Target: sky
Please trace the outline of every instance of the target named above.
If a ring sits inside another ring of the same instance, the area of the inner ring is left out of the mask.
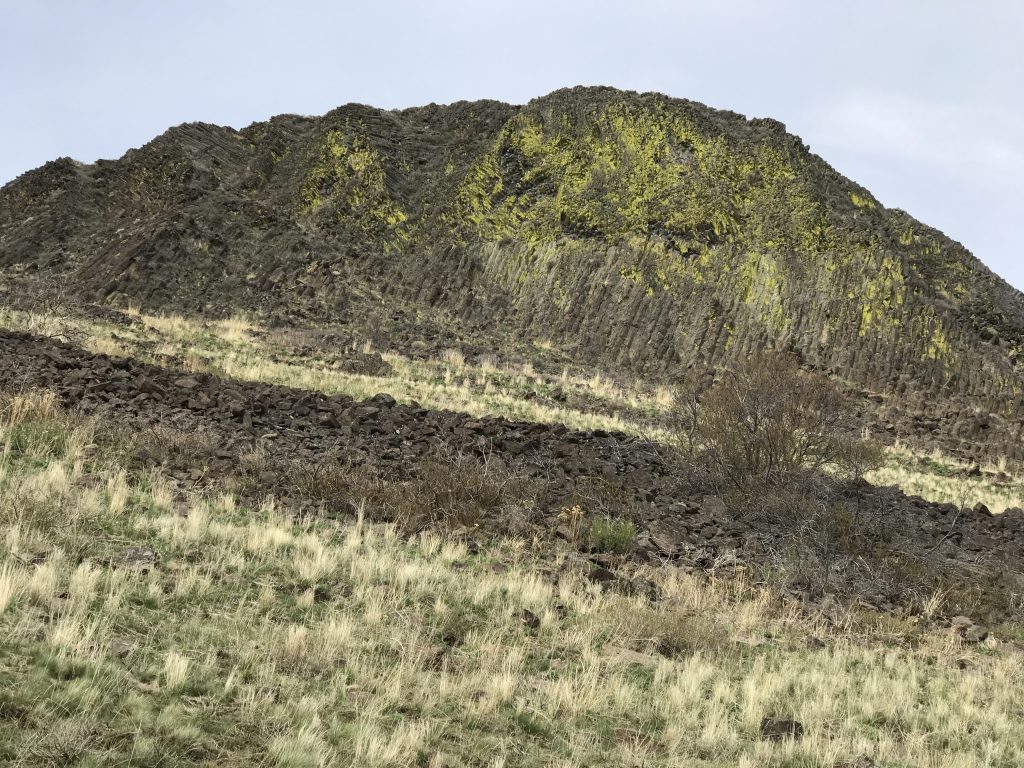
[[[486,97],[520,104],[563,86],[600,84],[640,91],[656,91],[757,117],[777,118],[841,172],[870,189],[884,205],[902,208],[967,246],[995,272],[1024,290],[1024,129],[1024,3],[1016,0],[637,0],[628,2],[522,0],[512,3],[461,0],[362,2],[295,0],[0,0],[0,184],[61,155],[84,161],[117,157],[177,124],[196,120],[240,127],[282,113],[320,114],[349,101],[393,108]]]

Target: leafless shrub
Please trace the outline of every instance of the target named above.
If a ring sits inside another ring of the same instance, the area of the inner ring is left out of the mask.
[[[497,512],[506,503],[515,499],[519,494],[514,490],[519,484],[515,475],[502,466],[460,454],[444,457],[434,457],[421,462],[413,479],[389,499],[397,522],[404,528],[416,529],[428,524],[477,526],[485,515]]]
[[[87,335],[78,323],[86,312],[78,294],[80,281],[68,274],[51,275],[45,282],[19,285],[18,298],[14,303],[15,307],[38,319],[32,326],[33,333],[57,341],[75,344],[83,343]]]
[[[768,353],[756,355],[724,372],[702,397],[694,389],[677,396],[674,422],[679,448],[691,471],[706,486],[731,489],[746,492],[789,485],[798,480],[827,471],[845,477],[859,476],[880,461],[881,451],[855,436],[856,430],[844,397],[825,377],[801,371],[792,356]]]
[[[861,438],[847,401],[835,385],[823,376],[802,371],[792,356],[774,353],[759,354],[723,372],[716,381],[703,387],[688,381],[689,390],[676,398],[675,425],[678,449],[690,484],[722,494],[736,511],[768,534],[768,560],[786,586],[819,595],[831,591],[870,594],[884,599],[901,589],[915,590],[929,580],[920,557],[898,553],[885,516],[860,497],[853,480],[882,463],[882,449]]]
[[[363,499],[374,498],[379,494],[384,484],[384,480],[379,473],[364,465],[357,465],[339,458],[327,457],[323,460],[313,464],[303,464],[294,468],[294,486],[297,493],[301,496],[320,503],[329,516],[334,516],[340,511],[349,509],[353,503]]]

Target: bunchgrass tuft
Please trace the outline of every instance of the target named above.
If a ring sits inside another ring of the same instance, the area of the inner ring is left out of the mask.
[[[552,541],[494,541],[477,554],[433,528],[411,535],[390,524],[322,519],[297,523],[283,502],[271,498],[257,510],[222,492],[199,496],[174,489],[159,473],[131,476],[114,463],[82,458],[67,444],[43,460],[24,454],[6,454],[0,499],[0,760],[10,765],[370,765],[762,766],[831,765],[866,755],[879,765],[926,766],[1024,765],[1024,663],[1015,645],[995,638],[968,648],[939,626],[881,614],[835,622],[809,616],[764,586],[750,584],[740,571],[712,580],[671,567],[640,567],[638,575],[657,585],[658,603],[590,584],[586,559]],[[772,743],[759,738],[764,717],[792,717],[803,723],[805,738]],[[624,550],[634,531],[613,517],[588,528],[606,548]],[[66,430],[74,421],[56,412],[32,418]],[[944,596],[939,593],[926,610],[940,614]],[[26,500],[40,506],[32,515],[23,512]]]

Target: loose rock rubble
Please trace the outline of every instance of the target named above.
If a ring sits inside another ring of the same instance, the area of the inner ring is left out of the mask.
[[[28,334],[0,331],[0,387],[8,391],[40,387],[56,391],[65,406],[90,414],[109,415],[116,423],[136,429],[159,426],[213,436],[209,473],[234,472],[244,454],[257,446],[273,457],[286,457],[292,466],[312,466],[327,459],[368,466],[399,481],[410,476],[420,460],[451,451],[509,465],[545,483],[548,507],[540,518],[509,514],[520,535],[539,524],[557,530],[559,510],[582,501],[586,505],[616,499],[617,513],[632,518],[639,529],[633,557],[706,569],[771,559],[793,538],[795,521],[770,523],[749,518],[742,509],[731,509],[717,496],[691,495],[667,448],[634,437],[598,430],[577,432],[560,425],[515,422],[502,418],[477,418],[455,412],[426,410],[414,403],[402,404],[384,393],[361,403],[350,398],[166,369],[132,360],[91,354],[75,346]],[[983,582],[997,590],[1012,574],[1024,573],[1024,511],[1014,509],[993,517],[987,510],[965,510],[907,497],[894,488],[878,488],[862,483],[846,490],[862,517],[856,534],[872,545],[928,561],[950,584]],[[287,493],[289,479],[271,465],[256,478],[259,493]],[[896,581],[892,589],[871,591],[861,597],[880,608],[895,609],[901,600]],[[198,469],[183,470],[182,479],[193,483],[205,477]],[[590,577],[602,581],[602,565]],[[974,630],[964,630],[964,640],[974,636]]]

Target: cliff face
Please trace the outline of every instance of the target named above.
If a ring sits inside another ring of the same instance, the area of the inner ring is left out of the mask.
[[[547,340],[578,360],[654,377],[673,376],[688,365],[715,365],[767,345],[786,348],[917,420],[915,428],[986,446],[983,453],[1019,455],[1024,334],[1024,297],[983,267],[966,249],[900,211],[884,209],[866,190],[841,176],[774,120],[755,120],[654,94],[581,87],[556,92],[520,107],[487,101],[389,112],[350,104],[319,118],[284,116],[237,131],[204,124],[181,125],[120,159],[87,166],[59,159],[0,189],[0,268],[9,282],[59,279],[89,299],[131,302],[153,309],[217,312],[234,308],[323,322],[357,322],[375,307],[429,317],[458,333]]]

